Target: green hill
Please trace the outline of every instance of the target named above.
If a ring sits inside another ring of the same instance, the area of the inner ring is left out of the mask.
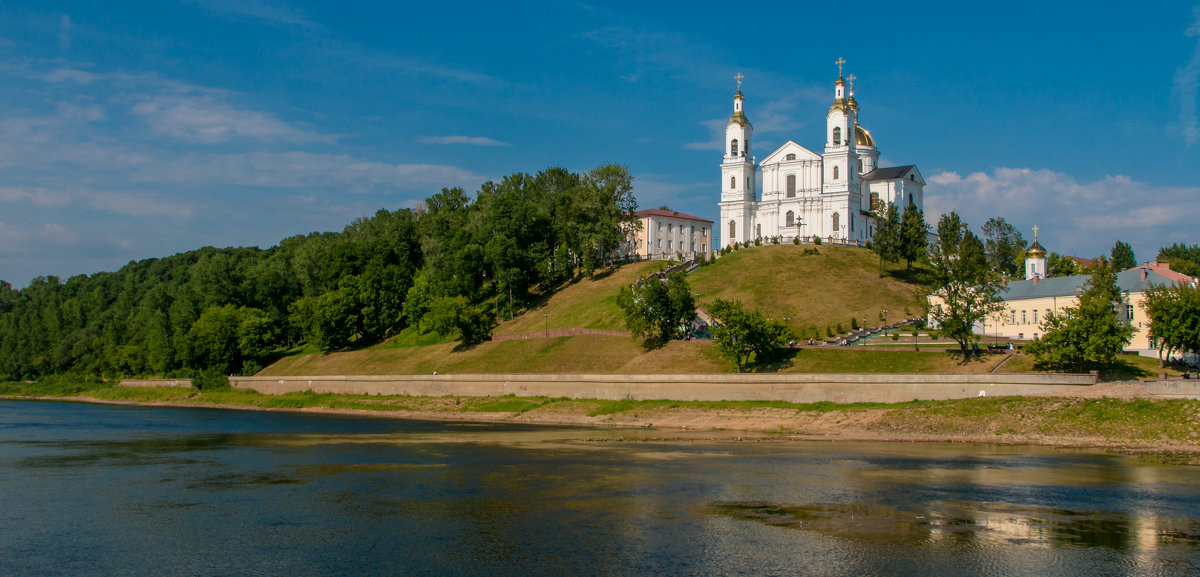
[[[576,328],[623,331],[623,316],[615,301],[620,288],[667,265],[660,261],[626,264],[592,280],[581,280],[556,292],[511,321],[503,321],[493,332],[494,337],[532,333],[528,339],[493,341],[465,348],[431,335],[417,335],[411,328],[383,345],[362,350],[328,354],[296,354],[282,359],[264,370],[261,375],[334,374],[402,374],[484,372],[724,372],[734,368],[720,357],[715,346],[707,341],[673,342],[657,350],[645,351],[638,338],[596,334],[542,338],[537,333],[549,330]],[[903,268],[886,268],[881,279],[876,256],[864,248],[780,245],[737,251],[693,272],[688,278],[702,308],[718,298],[733,298],[786,322],[803,335],[840,324],[848,331],[851,318],[866,318],[869,325],[878,325],[881,311],[887,308],[889,321],[919,314],[927,285],[904,280]],[[874,372],[913,371],[986,371],[991,365],[957,367],[945,354],[863,350],[810,351],[776,369],[785,371]],[[847,363],[846,354],[855,356]]]

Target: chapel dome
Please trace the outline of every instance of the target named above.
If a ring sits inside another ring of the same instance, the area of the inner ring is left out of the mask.
[[[856,124],[855,131],[856,145],[859,146],[875,147],[876,144],[873,138],[867,130]]]
[[[1047,254],[1044,248],[1035,239],[1031,245],[1026,249],[1025,254],[1026,258],[1044,258]]]

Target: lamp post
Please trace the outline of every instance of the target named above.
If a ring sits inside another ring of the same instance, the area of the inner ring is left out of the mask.
[[[545,328],[544,337],[548,339],[548,321],[549,313],[544,313],[545,324]]]

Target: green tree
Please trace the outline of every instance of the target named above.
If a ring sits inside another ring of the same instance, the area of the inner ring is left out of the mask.
[[[1161,367],[1166,359],[1176,352],[1200,352],[1200,286],[1181,284],[1172,285],[1154,285],[1147,290],[1142,305],[1150,319],[1150,328],[1149,335],[1158,348]]]
[[[923,257],[928,249],[926,225],[923,216],[923,212],[910,203],[906,208],[901,219],[901,225],[899,239],[899,252],[900,258],[904,259],[906,264],[906,271],[911,272],[912,263]]]
[[[1091,276],[1077,306],[1064,308],[1062,313],[1051,313],[1041,322],[1042,336],[1026,345],[1024,350],[1035,356],[1038,367],[1055,370],[1082,371],[1112,365],[1136,330],[1127,323],[1118,319],[1115,309],[1121,300],[1116,281],[1118,270],[1103,255],[1090,267]]]
[[[882,268],[884,261],[893,262],[901,258],[900,248],[901,244],[901,221],[898,210],[894,203],[887,203],[883,218],[877,218],[874,232],[871,242],[871,248],[880,258],[879,274],[882,278]]]
[[[1122,271],[1137,266],[1137,262],[1131,245],[1121,240],[1117,240],[1110,253],[1112,265],[1117,271]]]
[[[980,339],[974,332],[975,324],[1005,308],[1000,293],[1000,277],[988,265],[983,244],[960,219],[955,211],[943,216],[938,225],[939,239],[937,247],[929,256],[934,268],[935,288],[930,317],[939,326],[939,331],[959,344],[964,360],[969,356],[969,347]]]
[[[695,318],[695,304],[693,294],[683,272],[677,270],[667,275],[666,280],[660,280],[657,276],[653,276],[631,287],[623,287],[618,297],[618,304],[624,311],[626,328],[635,336],[639,336],[651,341],[663,342],[681,336],[683,328]]]
[[[1050,252],[1047,257],[1046,268],[1047,266],[1047,277],[1058,277],[1073,276],[1082,273],[1081,268],[1077,262],[1073,258],[1053,252]]]
[[[984,240],[985,253],[990,266],[1001,274],[1016,275],[1019,271],[1025,245],[1024,239],[1020,232],[1012,225],[1008,223],[1001,217],[992,217],[985,224],[982,229]]]
[[[1156,261],[1168,262],[1172,270],[1194,277],[1200,277],[1200,245],[1185,245],[1178,242],[1168,247],[1160,248]]]
[[[759,310],[747,311],[739,300],[716,299],[710,311],[717,322],[713,328],[713,335],[723,355],[737,366],[738,373],[750,365],[752,356],[754,365],[779,359],[787,349],[788,342],[795,338],[791,330],[782,323],[773,319],[767,319]]]
[[[484,309],[470,303],[467,298],[460,296],[434,298],[430,303],[428,312],[425,316],[429,324],[430,329],[444,336],[456,336],[465,345],[477,344],[488,339],[493,324],[492,315]]]

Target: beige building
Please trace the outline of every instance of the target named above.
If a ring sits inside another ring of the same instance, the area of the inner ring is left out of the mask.
[[[1005,310],[976,325],[975,332],[985,337],[1003,337],[1019,340],[1034,340],[1042,334],[1040,324],[1052,313],[1061,315],[1064,308],[1077,306],[1079,297],[1086,289],[1090,275],[1080,275],[1046,278],[1046,251],[1037,242],[1035,229],[1035,240],[1025,252],[1026,280],[1007,282],[1000,293],[1005,302]],[[1157,347],[1149,338],[1150,321],[1142,304],[1147,290],[1154,285],[1192,284],[1196,281],[1188,276],[1171,270],[1167,263],[1146,263],[1118,273],[1117,284],[1122,300],[1115,306],[1118,319],[1133,326],[1136,331],[1126,350],[1153,357],[1158,357]],[[938,298],[930,296],[930,308],[938,306]]]
[[[631,233],[631,238],[622,249],[623,257],[642,259],[669,259],[690,260],[701,255],[708,257],[711,251],[712,221],[680,212],[663,209],[646,209],[633,213],[640,221],[640,228]]]

